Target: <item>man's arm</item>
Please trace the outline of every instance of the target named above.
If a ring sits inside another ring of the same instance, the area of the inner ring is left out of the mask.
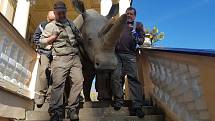
[[[33,42],[37,45],[39,45],[40,41],[39,43],[39,40],[42,33],[42,31],[41,31],[39,26],[38,26],[35,31],[33,37]]]
[[[145,34],[143,24],[141,22],[137,22],[136,27],[136,32],[138,33],[137,38],[137,43],[138,45],[142,45],[144,41],[144,32]]]
[[[43,39],[41,43],[47,44],[51,44],[57,39],[58,35],[52,35],[48,37]]]
[[[48,44],[52,44],[53,42],[54,41],[55,41],[60,33],[58,29],[54,24],[55,23],[50,23],[48,24],[47,24],[43,32],[42,33],[42,34],[39,41],[41,42],[39,43]]]

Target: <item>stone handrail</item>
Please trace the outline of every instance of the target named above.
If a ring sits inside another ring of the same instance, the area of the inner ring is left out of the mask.
[[[140,80],[144,80],[144,89],[145,97],[148,101],[150,99],[154,100],[155,104],[162,108],[166,114],[166,120],[169,121],[215,121],[215,90],[214,86],[215,82],[215,51],[211,50],[204,50],[180,49],[158,48],[139,49],[138,60],[137,58],[138,64],[139,76]]]
[[[19,33],[1,13],[0,14],[0,89],[3,89],[8,91],[28,98],[32,98],[32,93],[30,88],[32,79],[32,73],[35,68],[35,65],[37,57],[36,53],[32,47],[27,42]]]

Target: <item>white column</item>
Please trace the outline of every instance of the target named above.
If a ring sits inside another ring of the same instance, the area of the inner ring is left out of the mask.
[[[100,6],[101,8],[101,15],[106,16],[109,12],[112,5],[112,1],[110,0],[101,0]]]
[[[14,19],[13,25],[25,39],[26,36],[27,27],[28,23],[28,19],[30,6],[30,1],[28,0],[18,0],[17,5],[17,6]]]
[[[130,2],[132,1],[128,0],[120,0],[119,3],[119,15],[121,15],[125,13],[127,8],[130,7]]]
[[[105,0],[101,0],[101,4],[100,2],[101,8],[101,14],[105,16],[107,15],[112,5],[112,1],[115,3],[118,2],[118,0]],[[121,15],[125,13],[127,8],[130,7],[130,2],[132,1],[128,0],[119,0],[119,11],[119,15]]]
[[[4,0],[6,1],[1,1],[1,4],[3,4],[2,7],[2,11],[1,12],[5,17],[6,15],[8,4],[8,0]]]

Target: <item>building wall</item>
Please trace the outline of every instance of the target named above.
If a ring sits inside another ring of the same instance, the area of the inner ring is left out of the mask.
[[[39,24],[41,22],[45,20],[46,20],[46,16],[48,12],[49,11],[53,9],[53,7],[54,1],[50,0],[47,0],[47,2],[44,2],[44,0],[36,0],[35,3],[33,3],[31,4],[27,23],[23,24],[24,23],[19,20],[21,23],[19,23],[27,26],[27,33],[26,35],[23,27],[23,29],[17,26],[20,24],[18,24],[14,25],[25,39],[30,43],[31,43],[32,39],[32,35]],[[109,1],[109,6],[106,5],[106,4],[102,6],[102,2],[99,0],[84,0],[84,4],[87,10],[88,9],[94,9],[98,11],[99,13],[101,10],[101,14],[104,15],[109,11],[112,2],[114,3],[119,2],[120,4],[120,11],[119,9],[120,15],[124,13],[126,8],[130,6],[130,0],[102,0],[103,2],[105,1]],[[17,11],[16,9],[20,7],[17,7],[17,2],[19,2],[19,0],[0,0],[0,12],[7,18],[10,23],[17,23],[17,20],[14,20],[16,22],[13,22],[13,20],[15,16],[15,14]],[[68,18],[73,20],[78,14],[74,9],[72,5],[70,0],[63,0],[66,4],[68,8],[68,14],[67,12]],[[29,12],[24,12],[26,13],[21,13],[24,14]]]
[[[41,22],[45,20],[46,20],[46,18],[48,11],[53,10],[54,1],[52,0],[47,0],[47,2],[44,2],[44,0],[36,0],[36,3],[31,5],[30,8],[29,18],[28,22],[27,37],[26,36],[27,41],[31,42],[32,40],[32,36],[36,28],[39,24]],[[72,20],[76,18],[79,14],[77,13],[73,7],[73,6],[70,0],[62,0],[66,3],[67,7],[67,17]],[[100,0],[84,0],[84,4],[87,10],[88,9],[92,9],[92,8],[100,12]]]
[[[13,21],[15,11],[16,7],[16,2],[17,4],[16,0],[0,0],[0,11],[8,20],[8,21],[12,23]]]
[[[2,11],[3,7],[3,0],[0,0],[0,11]]]

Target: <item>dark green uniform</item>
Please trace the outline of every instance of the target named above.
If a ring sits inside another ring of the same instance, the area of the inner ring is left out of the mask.
[[[70,93],[68,99],[68,107],[70,110],[77,109],[77,107],[79,103],[78,97],[80,94],[83,87],[83,83],[84,79],[82,73],[82,65],[80,61],[80,59],[78,55],[77,41],[75,40],[75,36],[67,21],[63,23],[58,23],[60,22],[53,21],[47,25],[44,31],[40,40],[40,42],[46,43],[46,38],[50,37],[49,36],[54,34],[59,35],[55,41],[53,42],[53,46],[52,50],[53,60],[51,64],[51,73],[53,81],[52,87],[51,98],[50,106],[49,111],[51,113],[57,113],[59,116],[63,114],[63,97],[65,85],[66,80],[68,80],[71,85]]]

